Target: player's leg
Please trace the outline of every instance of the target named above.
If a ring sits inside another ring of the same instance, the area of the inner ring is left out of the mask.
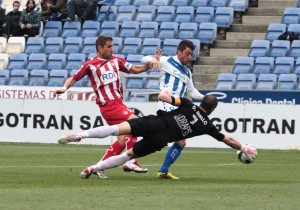
[[[160,178],[175,179],[179,179],[179,178],[170,173],[169,170],[170,166],[175,162],[180,155],[182,151],[186,144],[186,142],[185,140],[181,140],[176,142],[170,147],[170,148],[166,154],[164,162],[159,171],[157,174],[157,177]]]

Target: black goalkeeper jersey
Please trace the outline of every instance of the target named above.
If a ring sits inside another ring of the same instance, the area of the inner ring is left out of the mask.
[[[163,117],[168,127],[168,131],[170,135],[170,139],[172,142],[193,137],[195,136],[207,134],[221,142],[224,138],[224,134],[220,133],[207,116],[205,112],[204,112],[197,106],[187,99],[183,98],[180,98],[181,102],[178,109],[174,110],[170,112],[167,112],[160,110],[156,114]]]

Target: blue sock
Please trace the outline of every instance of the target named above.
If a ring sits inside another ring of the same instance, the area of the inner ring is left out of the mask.
[[[167,173],[171,164],[173,164],[180,155],[182,150],[184,149],[179,145],[176,143],[174,143],[170,148],[167,153],[163,164],[160,170],[158,171],[165,173]]]

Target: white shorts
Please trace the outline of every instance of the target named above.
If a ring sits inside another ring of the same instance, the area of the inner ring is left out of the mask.
[[[169,112],[170,111],[174,110],[178,108],[177,106],[174,106],[170,104],[165,102],[159,101],[158,104],[158,108],[161,110]]]

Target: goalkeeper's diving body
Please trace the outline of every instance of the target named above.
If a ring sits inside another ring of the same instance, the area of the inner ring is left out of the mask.
[[[216,127],[212,123],[208,117],[214,110],[217,107],[218,101],[216,97],[211,95],[206,95],[201,102],[200,106],[195,105],[189,100],[185,98],[173,96],[170,95],[167,90],[163,90],[158,96],[159,100],[179,107],[178,109],[168,112],[159,110],[156,115],[150,115],[125,121],[117,125],[97,127],[74,135],[67,135],[60,137],[58,141],[60,144],[64,144],[72,142],[78,142],[85,138],[103,138],[111,135],[115,136],[129,134],[139,137],[139,136],[144,138],[134,144],[133,148],[119,155],[113,156],[103,161],[100,161],[96,164],[86,168],[80,175],[83,178],[88,178],[94,172],[98,170],[104,170],[110,168],[116,167],[123,164],[128,160],[145,156],[160,150],[165,147],[168,143],[197,136],[208,134],[217,140],[222,142],[234,149],[243,151],[251,159],[252,150],[232,137],[226,136],[218,131]]]

